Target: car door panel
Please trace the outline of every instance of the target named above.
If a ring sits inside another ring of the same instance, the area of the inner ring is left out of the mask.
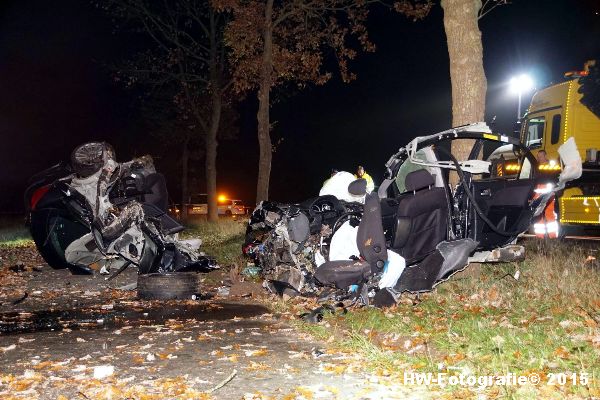
[[[530,222],[531,214],[529,207],[529,201],[531,197],[534,185],[534,179],[489,179],[485,180],[474,181],[471,186],[475,200],[483,213],[494,225],[496,229],[505,232],[520,232],[526,229]],[[492,249],[510,243],[517,235],[502,235],[494,231],[478,214],[472,206],[469,213],[470,224],[469,237],[479,242],[479,247],[485,249]]]

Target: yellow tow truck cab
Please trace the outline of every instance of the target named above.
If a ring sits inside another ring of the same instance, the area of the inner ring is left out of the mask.
[[[570,137],[574,138],[583,162],[583,173],[581,178],[570,183],[556,199],[555,208],[557,219],[561,227],[572,225],[595,228],[600,228],[600,163],[598,150],[600,150],[600,119],[581,102],[582,95],[579,91],[580,85],[578,78],[586,74],[586,70],[578,73],[569,73],[564,76],[570,80],[541,89],[534,94],[529,108],[522,121],[521,140],[535,155],[544,150],[546,161],[542,161],[539,167],[541,173],[547,173],[549,177],[557,175],[561,170],[558,148]],[[543,153],[538,155],[538,160],[544,160]]]

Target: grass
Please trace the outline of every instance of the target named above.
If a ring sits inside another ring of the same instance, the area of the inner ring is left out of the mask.
[[[529,241],[527,259],[521,263],[482,265],[480,274],[462,275],[438,286],[434,292],[421,296],[420,301],[415,301],[414,296],[404,295],[399,305],[385,311],[368,308],[353,311],[343,316],[330,315],[326,319],[326,326],[300,324],[302,329],[343,349],[363,355],[369,369],[401,374],[407,370],[436,373],[442,371],[451,374],[497,375],[510,372],[518,374],[538,373],[545,380],[553,374],[587,372],[592,380],[590,387],[579,385],[551,386],[543,385],[530,393],[524,388],[506,388],[497,395],[509,398],[529,398],[569,395],[587,397],[600,395],[600,268],[584,261],[590,256],[599,257],[598,250],[589,246],[576,245],[572,242],[547,242]],[[517,270],[521,273],[517,281],[513,277]],[[556,390],[554,394],[538,390]]]
[[[218,223],[200,222],[196,222],[190,223],[182,235],[184,238],[193,237],[199,237],[203,240],[202,250],[208,254],[217,258],[218,261],[224,265],[228,265],[241,261],[241,248],[243,243],[246,224],[246,220],[221,219]],[[28,229],[25,225],[23,216],[0,216],[0,247],[14,247],[31,246],[33,243]]]
[[[33,244],[31,237],[27,228],[25,225],[24,220],[22,216],[4,215],[0,215],[0,247],[15,247],[28,246]]]
[[[201,238],[203,243],[201,249],[209,255],[215,257],[221,265],[229,265],[236,264],[240,265],[242,261],[242,251],[247,220],[222,219],[215,223],[205,222],[189,223],[188,228],[183,233],[183,237],[197,237]]]

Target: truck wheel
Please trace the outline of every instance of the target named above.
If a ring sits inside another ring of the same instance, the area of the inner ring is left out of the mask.
[[[192,296],[199,293],[199,275],[196,273],[189,273],[181,272],[177,273],[160,274],[156,273],[141,275],[138,276],[137,294],[139,299],[146,300],[155,300],[191,299]]]

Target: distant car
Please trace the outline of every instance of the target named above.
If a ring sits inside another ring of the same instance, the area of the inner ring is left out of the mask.
[[[194,194],[188,197],[188,202],[184,205],[187,209],[187,216],[208,215],[208,207],[207,203],[208,201],[207,194]],[[219,198],[218,203],[218,214],[227,216],[242,215],[246,214],[246,208],[241,200]],[[180,217],[181,211],[181,205],[173,204],[169,210],[171,214]]]
[[[208,198],[208,194],[193,194],[188,198],[188,202],[184,205],[187,207],[187,216],[202,215],[206,215],[208,212],[208,204],[207,206]]]
[[[241,200],[229,199],[219,201],[218,210],[218,214],[221,215],[233,216],[234,215],[242,215],[246,214],[246,208],[243,204]]]

